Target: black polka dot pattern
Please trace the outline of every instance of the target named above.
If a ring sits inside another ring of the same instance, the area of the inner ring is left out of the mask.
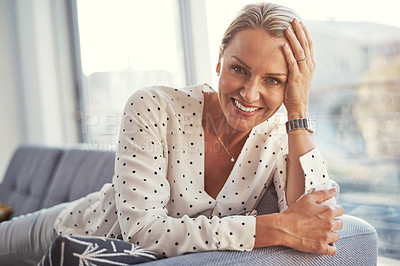
[[[300,160],[305,177],[305,189],[307,194],[316,190],[327,189],[331,188],[331,183],[329,179],[327,171],[325,167],[316,167],[316,165],[325,165],[319,150],[316,149],[301,157],[300,156]]]
[[[204,191],[204,134],[202,126],[203,92],[213,92],[208,85],[185,88],[180,90],[164,87],[150,88],[139,91],[129,98],[124,110],[115,161],[115,173],[112,184],[106,184],[100,192],[94,193],[73,203],[60,215],[55,226],[57,231],[69,234],[90,235],[109,237],[119,237],[170,257],[188,252],[197,252],[211,250],[249,250],[253,248],[255,231],[255,218],[251,216],[231,216],[240,212],[253,209],[270,183],[273,182],[277,190],[279,205],[282,210],[286,207],[284,190],[286,177],[286,168],[287,138],[285,134],[283,116],[277,115],[252,130],[225,185],[215,200]],[[318,175],[323,175],[322,179],[329,179],[318,151],[314,150],[313,156],[305,157],[302,165],[309,167],[306,179],[318,184]]]

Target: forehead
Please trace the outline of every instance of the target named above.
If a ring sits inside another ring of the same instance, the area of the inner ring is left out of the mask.
[[[287,74],[287,64],[282,49],[283,44],[288,41],[282,37],[282,38],[273,37],[261,29],[251,29],[238,32],[232,39],[231,41],[224,51],[223,58],[228,60],[234,56],[238,57],[246,62],[251,67],[272,67],[275,69],[283,71]]]

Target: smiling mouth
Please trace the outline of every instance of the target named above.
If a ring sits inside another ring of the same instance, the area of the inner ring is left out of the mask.
[[[247,113],[251,113],[256,111],[260,109],[262,108],[254,107],[247,107],[243,106],[240,102],[235,99],[233,99],[234,105],[240,110]]]

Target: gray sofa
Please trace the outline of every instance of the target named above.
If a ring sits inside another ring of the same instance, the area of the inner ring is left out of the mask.
[[[111,181],[114,169],[114,152],[108,151],[98,151],[90,150],[84,147],[62,148],[38,146],[30,146],[22,145],[15,152],[10,161],[8,169],[0,186],[0,202],[13,206],[13,217],[65,202],[71,201],[86,195],[101,188],[104,183]],[[377,265],[377,235],[375,229],[365,221],[349,215],[342,216],[344,223],[344,228],[339,231],[341,238],[336,244],[337,248],[337,255],[331,256],[305,253],[281,246],[255,249],[249,252],[221,251],[194,253],[152,261],[147,263],[151,265]],[[275,190],[271,185],[257,207],[258,214],[277,212],[278,210]]]

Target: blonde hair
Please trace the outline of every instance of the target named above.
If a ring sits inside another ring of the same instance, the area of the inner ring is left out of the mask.
[[[294,10],[283,6],[272,3],[259,3],[255,4],[249,4],[243,7],[229,26],[225,32],[222,39],[219,51],[219,55],[222,56],[226,48],[237,33],[243,30],[252,29],[263,29],[270,35],[273,37],[285,37],[284,32],[288,27],[292,27],[291,23],[294,18],[300,18]]]

